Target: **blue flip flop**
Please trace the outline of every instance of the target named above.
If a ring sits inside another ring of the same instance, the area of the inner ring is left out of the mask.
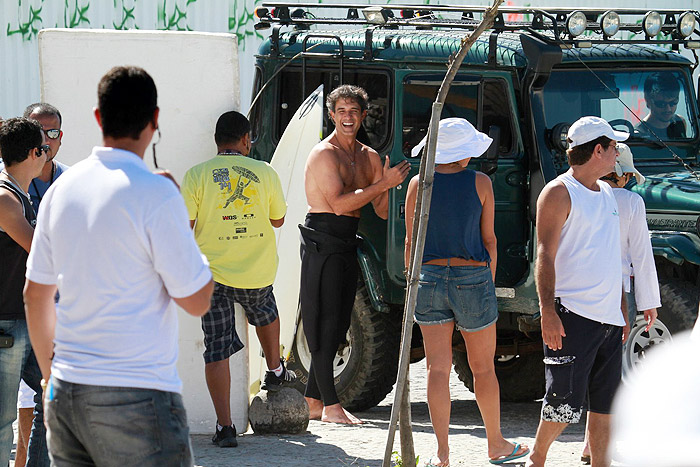
[[[499,465],[509,461],[524,457],[530,453],[530,450],[528,449],[524,452],[520,454],[516,454],[522,445],[516,444],[511,454],[506,456],[495,459],[489,459],[489,463]]]

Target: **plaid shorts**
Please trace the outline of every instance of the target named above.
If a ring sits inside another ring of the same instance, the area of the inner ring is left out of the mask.
[[[234,304],[239,303],[244,309],[248,321],[252,326],[261,327],[272,323],[279,317],[272,285],[257,289],[240,289],[216,283],[212,297],[210,311],[202,317],[202,328],[204,332],[204,338],[205,350],[203,355],[206,364],[226,359],[243,348],[243,344],[236,332]]]

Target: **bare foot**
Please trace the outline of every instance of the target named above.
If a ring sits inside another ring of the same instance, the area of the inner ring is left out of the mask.
[[[591,457],[589,445],[587,441],[586,440],[581,456],[581,460],[584,464],[588,465],[591,461]]]
[[[496,447],[489,446],[488,453],[490,459],[494,461],[496,460],[505,461],[517,459],[526,456],[530,451],[528,446],[523,444],[519,445],[506,441],[504,438],[500,444]],[[515,446],[519,446],[518,450]]]
[[[531,454],[528,460],[525,465],[527,467],[544,467],[546,459],[546,458],[541,459],[536,457],[536,453],[532,453],[534,454]]]
[[[321,421],[325,422],[346,424],[350,424],[354,425],[363,423],[364,422],[347,411],[338,403],[330,406],[324,406]]]
[[[320,420],[322,416],[323,410],[323,404],[321,400],[305,397],[306,402],[309,407],[309,420]]]
[[[440,456],[430,457],[425,463],[424,466],[427,467],[450,467],[449,458],[445,456],[445,460],[441,460]]]

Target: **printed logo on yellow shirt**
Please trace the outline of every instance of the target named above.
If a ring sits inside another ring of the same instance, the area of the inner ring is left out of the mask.
[[[234,192],[225,199],[224,209],[230,205],[239,201],[243,205],[238,208],[245,208],[245,206],[251,204],[251,199],[257,192],[254,185],[250,187],[251,183],[259,184],[260,180],[255,173],[245,167],[237,166],[230,167],[234,173],[233,177],[235,180],[235,187],[232,189],[232,179],[228,168],[213,169],[212,173],[213,181],[219,184],[219,189],[223,192],[221,194]]]

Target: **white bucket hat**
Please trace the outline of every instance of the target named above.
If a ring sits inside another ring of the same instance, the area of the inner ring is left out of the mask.
[[[453,117],[440,120],[439,125],[435,161],[436,164],[446,164],[473,157],[479,157],[486,152],[493,140],[487,135],[475,129],[473,125],[465,119]],[[427,141],[427,135],[411,151],[412,157],[417,157]]]
[[[645,178],[635,167],[633,161],[633,155],[630,148],[625,143],[618,143],[616,146],[619,153],[616,158],[615,169],[616,174],[621,177],[624,173],[633,173],[639,185],[645,182]]]
[[[591,116],[582,117],[572,124],[568,131],[567,138],[571,140],[570,147],[571,148],[590,142],[601,136],[605,136],[614,141],[624,141],[628,139],[629,133],[625,132],[615,131],[606,120],[599,117]]]

